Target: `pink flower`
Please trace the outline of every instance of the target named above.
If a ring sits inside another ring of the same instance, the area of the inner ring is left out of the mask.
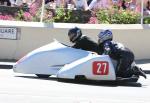
[[[0,20],[13,20],[13,17],[10,15],[0,15]]]
[[[30,13],[28,12],[24,12],[24,14],[23,15],[25,20],[27,21],[31,21],[32,19],[32,17]]]
[[[30,15],[35,15],[38,10],[41,6],[42,4],[42,0],[37,0],[30,5],[30,11],[28,11],[32,14]]]
[[[98,21],[96,17],[90,17],[90,20],[87,22],[90,24],[98,24]]]

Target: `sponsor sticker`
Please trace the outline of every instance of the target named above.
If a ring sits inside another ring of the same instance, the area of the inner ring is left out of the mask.
[[[109,71],[109,63],[106,61],[94,61],[93,64],[92,71],[93,69],[93,74],[96,75],[108,75]]]

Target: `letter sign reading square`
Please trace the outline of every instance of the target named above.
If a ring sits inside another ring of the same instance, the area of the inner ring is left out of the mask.
[[[109,63],[106,61],[94,61],[93,64],[93,74],[96,75],[108,75],[109,71]]]
[[[0,39],[9,39],[16,40],[17,38],[18,32],[18,28],[12,27],[0,27]]]

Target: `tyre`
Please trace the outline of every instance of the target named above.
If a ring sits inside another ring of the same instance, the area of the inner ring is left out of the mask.
[[[50,75],[38,74],[36,74],[37,77],[42,78],[48,78]]]
[[[83,75],[76,75],[75,78],[75,80],[86,80],[86,77]]]

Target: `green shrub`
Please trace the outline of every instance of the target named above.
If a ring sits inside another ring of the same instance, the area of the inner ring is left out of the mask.
[[[115,9],[110,10],[106,9],[102,9],[100,10],[96,13],[97,19],[98,19],[100,24],[104,23],[111,24],[135,24],[139,23],[140,17],[140,15],[139,14],[132,11],[126,10],[127,11],[123,10],[118,10],[114,8]]]
[[[69,23],[87,23],[89,19],[91,16],[89,11],[74,10],[70,10],[62,8],[57,8],[54,10],[50,12],[54,15],[53,16],[50,20],[50,18],[45,18],[44,22],[54,22]]]
[[[144,17],[143,23],[146,24],[150,24],[150,17],[146,17],[145,19]]]
[[[72,22],[71,17],[71,12],[73,11],[69,10],[67,11],[63,8],[56,8],[55,14],[53,18],[54,22],[64,22],[62,23],[66,22],[70,22],[68,21]]]
[[[92,18],[91,11],[72,10],[64,9],[65,8],[60,8],[52,9],[46,8],[44,11],[43,22],[49,23],[53,22],[70,23],[89,23],[90,19],[91,16]],[[98,21],[95,23],[104,24],[135,24],[140,23],[140,14],[136,13],[132,11],[126,10],[117,10],[119,9],[114,7],[113,9],[100,9],[100,10],[96,12],[96,18],[94,15],[94,20]],[[16,20],[29,21],[34,21],[39,22],[40,20],[41,13],[41,9],[40,8],[36,14],[37,15],[32,16],[29,12],[25,12],[22,10],[18,11],[17,15],[15,17]],[[145,24],[149,24],[150,22],[150,16],[149,18],[145,18],[144,21]],[[92,20],[93,22],[93,19]]]

